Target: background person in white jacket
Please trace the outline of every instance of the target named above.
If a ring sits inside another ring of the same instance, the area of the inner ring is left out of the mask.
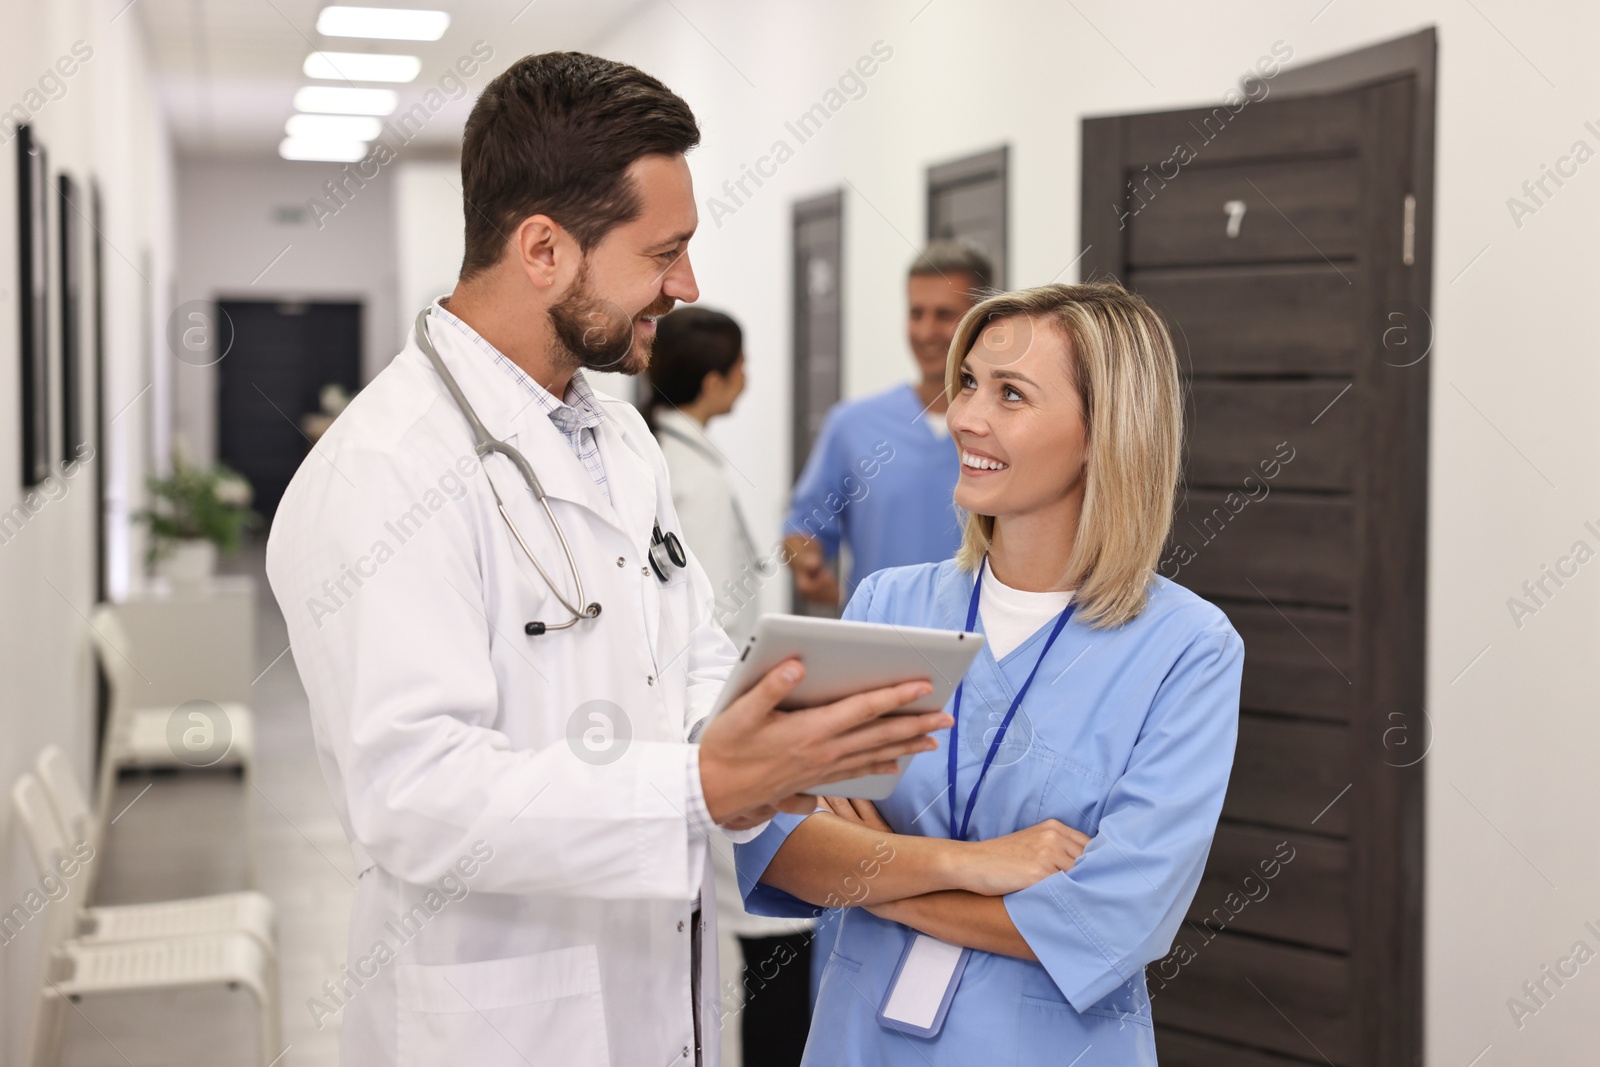
[[[731,316],[703,307],[682,307],[659,320],[649,371],[652,392],[645,412],[666,460],[685,545],[703,565],[715,594],[713,615],[738,648],[755,628],[761,585],[781,572],[777,563],[764,565],[740,507],[734,483],[738,468],[705,434],[711,420],[731,412],[747,381],[742,329]],[[809,979],[812,921],[753,916],[744,909],[730,842],[715,841],[710,851],[717,887],[718,946],[721,980],[723,1067],[739,1067],[744,1063],[766,1067],[799,1067],[809,1027]]]
[[[267,568],[309,699],[318,755],[359,872],[345,968],[336,990],[285,990],[288,1001],[327,996],[341,1013],[345,1064],[471,1064],[475,1067],[675,1065],[717,1061],[714,961],[702,967],[700,899],[710,893],[707,832],[758,827],[777,809],[811,810],[799,794],[821,782],[894,769],[895,755],[936,747],[925,734],[950,724],[945,714],[879,718],[932,688],[915,682],[792,715],[772,711],[800,675],[799,663],[784,664],[708,726],[703,722],[732,664],[733,648],[706,611],[710,584],[692,557],[654,573],[655,531],[679,529],[662,455],[636,410],[591,391],[583,368],[644,369],[658,317],[698,293],[686,249],[698,221],[685,154],[700,136],[689,108],[657,80],[629,66],[571,52],[524,57],[486,87],[467,121],[461,154],[467,249],[455,292],[425,309],[404,350],[352,402],[302,464],[282,501],[269,539]],[[543,508],[511,457],[482,448],[484,433],[528,458],[546,492]]]
[[[779,573],[776,567],[764,564],[738,500],[734,480],[745,476],[705,433],[711,420],[730,413],[746,386],[746,364],[741,327],[728,314],[697,306],[680,308],[660,320],[648,374],[652,391],[644,415],[660,444],[671,474],[673,498],[683,524],[684,539],[704,567],[715,593],[714,616],[736,647],[742,647],[758,617],[760,587]]]

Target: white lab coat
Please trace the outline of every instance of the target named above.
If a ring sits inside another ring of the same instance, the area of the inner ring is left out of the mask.
[[[776,561],[766,562],[761,559],[732,485],[728,465],[699,422],[676,409],[666,405],[655,412],[656,435],[669,470],[674,504],[682,523],[681,535],[705,568],[715,596],[714,613],[736,646],[741,646],[753,630],[759,611],[760,590],[782,570]]]
[[[704,898],[701,1014],[707,1065],[717,1063],[714,897],[704,838],[690,834],[685,810],[691,727],[706,714],[732,665],[734,649],[708,615],[710,584],[696,562],[659,583],[645,560],[654,521],[678,529],[662,454],[635,409],[602,396],[606,418],[597,432],[614,508],[543,412],[464,335],[434,315],[430,336],[490,433],[520,448],[538,472],[600,616],[568,630],[527,637],[524,623],[568,618],[503,526],[485,481],[487,469],[529,546],[572,600],[570,573],[549,522],[508,460],[476,463],[468,426],[412,337],[403,351],[352,403],[304,461],[277,511],[268,546],[268,573],[309,699],[319,759],[360,871],[346,960],[336,991],[284,989],[291,1011],[312,995],[342,1012],[342,1063],[493,1067],[692,1064],[691,915],[696,894]]]

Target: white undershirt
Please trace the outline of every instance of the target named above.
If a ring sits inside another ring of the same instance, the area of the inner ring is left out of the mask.
[[[943,413],[927,412],[924,417],[929,428],[936,437],[943,439],[950,436],[946,415]]]
[[[990,569],[985,568],[979,606],[980,615],[988,646],[996,660],[1001,659],[1019,646],[1062,611],[1070,601],[1073,590],[1035,592],[1012,589],[998,580]]]

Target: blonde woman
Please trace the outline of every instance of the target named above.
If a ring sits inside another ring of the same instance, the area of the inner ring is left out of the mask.
[[[756,913],[802,915],[827,902],[852,901],[824,974],[805,1058],[807,1065],[1155,1064],[1145,965],[1165,955],[1200,881],[1228,782],[1236,736],[1243,646],[1222,612],[1154,571],[1169,530],[1180,463],[1181,403],[1175,354],[1163,324],[1142,300],[1113,284],[1049,286],[994,296],[962,319],[948,361],[949,424],[963,464],[954,500],[965,513],[964,540],[953,561],[879,571],[856,590],[844,617],[888,624],[981,630],[988,641],[947,708],[957,721],[936,751],[915,756],[893,795],[881,803],[833,801],[808,818],[781,817],[738,857],[749,909]]]

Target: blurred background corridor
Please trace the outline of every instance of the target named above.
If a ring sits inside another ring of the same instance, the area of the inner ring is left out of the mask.
[[[379,11],[309,0],[0,0],[0,308],[0,1064],[337,1064],[342,1003],[360,994],[345,941],[357,870],[319,766],[307,700],[264,569],[266,535],[288,482],[344,407],[405,345],[418,310],[454,286],[463,255],[461,129],[482,87],[525,54],[573,49],[631,63],[658,77],[692,106],[704,136],[689,156],[700,223],[690,250],[703,305],[737,320],[719,394],[686,394],[681,442],[710,442],[739,517],[688,546],[709,559],[737,542],[768,564],[716,588],[730,635],[760,611],[837,615],[841,593],[891,559],[837,534],[798,542],[800,565],[777,565],[796,512],[830,506],[812,459],[834,407],[923,383],[947,346],[925,260],[996,290],[1115,277],[1163,312],[1182,360],[1189,448],[1174,534],[1159,571],[1224,609],[1247,647],[1238,756],[1211,859],[1180,941],[1146,971],[1163,1065],[1496,1067],[1600,1063],[1600,854],[1586,835],[1600,802],[1594,667],[1600,660],[1600,483],[1594,471],[1600,368],[1587,308],[1600,285],[1600,69],[1592,60],[1600,9],[1570,0],[1307,0],[1216,3],[926,0],[738,4],[717,0],[395,0]],[[645,406],[671,382],[599,373],[596,388]],[[723,983],[738,982],[739,945],[723,946]],[[29,1062],[43,1019],[61,1044]],[[741,938],[813,936],[752,924]],[[768,1060],[747,1028],[743,1059]]]

